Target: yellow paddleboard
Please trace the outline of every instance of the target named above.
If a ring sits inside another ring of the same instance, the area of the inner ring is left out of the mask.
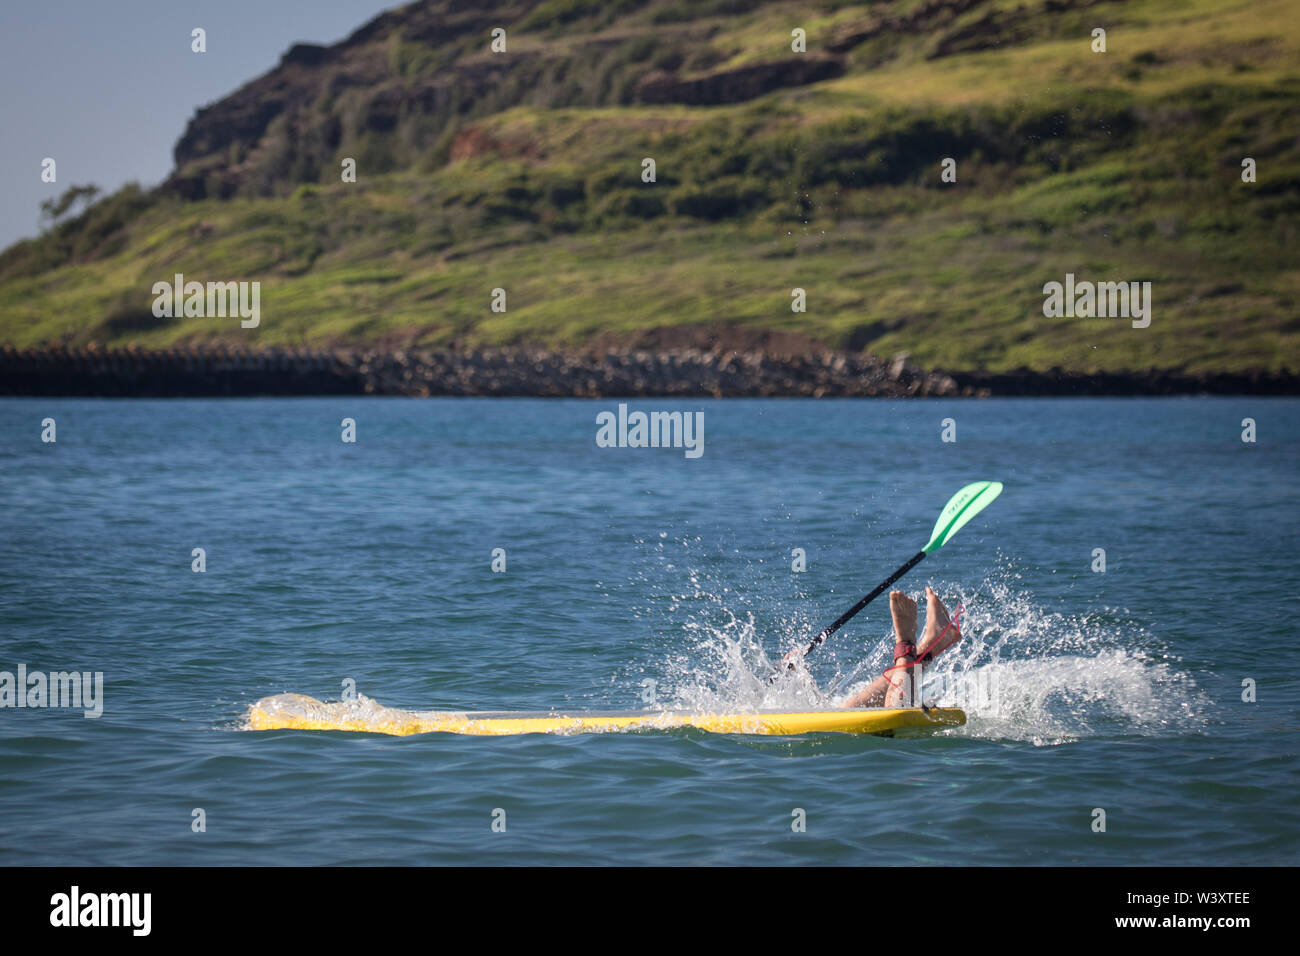
[[[833,732],[885,735],[922,733],[966,724],[966,714],[957,708],[875,708],[809,712],[779,712],[761,711],[737,714],[691,714],[675,712],[551,713],[415,712],[385,707],[365,698],[328,704],[304,695],[284,694],[263,698],[251,706],[247,720],[253,730],[292,729],[359,731],[401,736],[437,732],[487,736],[532,733],[574,734],[635,730],[660,730],[689,727],[715,733],[775,735]]]

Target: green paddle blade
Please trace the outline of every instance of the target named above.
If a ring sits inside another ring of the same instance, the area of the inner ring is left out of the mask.
[[[928,554],[940,548],[969,521],[995,499],[1001,492],[1003,487],[1002,483],[993,481],[979,481],[964,487],[951,498],[936,522],[930,540],[923,549],[924,553]]]

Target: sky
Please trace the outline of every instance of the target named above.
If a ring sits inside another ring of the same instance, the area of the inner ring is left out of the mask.
[[[94,183],[108,193],[133,180],[152,187],[172,170],[172,149],[197,108],[212,103],[274,67],[293,42],[335,43],[384,10],[401,5],[400,0],[42,0],[0,0],[0,155],[0,249],[39,232],[39,203],[77,184]],[[191,31],[198,26],[207,31],[207,53],[191,52]],[[41,182],[41,163],[46,156],[56,159],[57,183]]]

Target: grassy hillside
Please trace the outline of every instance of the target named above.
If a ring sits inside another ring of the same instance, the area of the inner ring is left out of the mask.
[[[1300,366],[1300,270],[1295,253],[1300,202],[1300,23],[1290,2],[1143,0],[1134,3],[1006,2],[827,4],[549,1],[509,3],[462,21],[435,4],[412,4],[337,51],[299,53],[233,98],[219,124],[199,116],[178,147],[178,173],[158,191],[121,190],[77,218],[0,254],[0,344],[174,344],[179,343],[412,345],[631,342],[679,329],[698,340],[716,330],[783,331],[829,346],[912,353],[913,361],[942,368],[1227,371]],[[1141,331],[1118,319],[1044,319],[1042,285],[1070,273],[1096,280],[1151,280],[1154,300],[1152,326]],[[197,280],[261,280],[262,324],[253,331],[221,318],[154,319],[150,286],[179,272]],[[808,57],[825,59],[829,77],[812,83],[788,45],[794,26],[808,31]],[[507,26],[510,53],[487,53],[487,22]],[[358,182],[339,183],[338,160],[358,159]],[[808,313],[791,313],[791,288],[807,290]],[[642,157],[656,159],[658,183],[640,182]],[[490,311],[492,288],[507,289],[508,313]],[[957,159],[957,184],[939,181],[944,157]],[[1258,161],[1258,183],[1241,182],[1241,159]],[[1091,52],[1090,31],[1107,29],[1107,53]],[[263,125],[261,103],[293,103]],[[227,117],[252,118],[228,143],[218,133],[239,125]]]

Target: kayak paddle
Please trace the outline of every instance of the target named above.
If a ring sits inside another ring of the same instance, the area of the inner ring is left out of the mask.
[[[935,524],[929,542],[916,554],[879,585],[815,637],[799,657],[805,657],[929,554],[939,549],[968,522],[996,498],[1003,489],[1002,483],[993,481],[980,481],[965,486],[950,499]],[[782,660],[778,672],[769,678],[768,683],[774,682],[783,670],[794,669],[794,651]]]

